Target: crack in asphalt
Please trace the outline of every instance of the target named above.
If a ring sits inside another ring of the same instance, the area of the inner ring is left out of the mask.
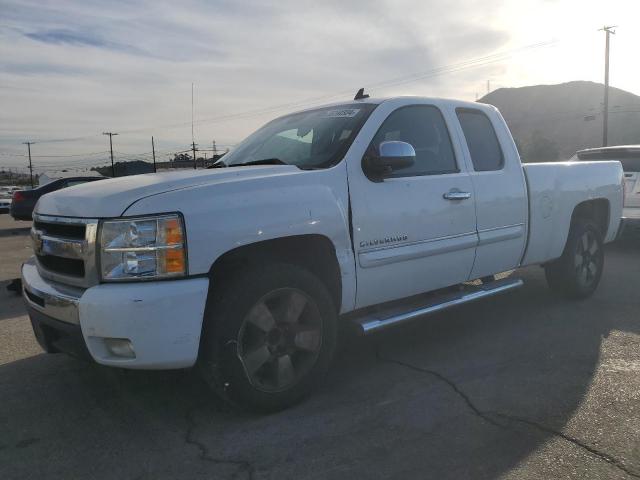
[[[237,471],[233,474],[232,478],[237,478],[239,474],[244,473],[248,480],[252,480],[254,475],[254,467],[250,462],[243,460],[226,458],[214,457],[209,451],[208,447],[202,442],[196,439],[194,435],[195,430],[198,426],[194,417],[197,411],[206,405],[197,405],[187,410],[185,417],[187,424],[187,428],[184,439],[185,443],[196,447],[199,451],[199,456],[201,460],[217,465],[232,465],[237,467]]]
[[[457,384],[442,374],[434,370],[417,366],[404,361],[383,356],[378,345],[375,350],[376,359],[384,363],[388,363],[397,365],[422,373],[430,375],[449,386],[464,402],[471,411],[477,416],[488,423],[499,428],[509,428],[509,426],[495,420],[492,416],[506,420],[508,422],[516,422],[536,429],[543,432],[562,439],[568,442],[620,470],[631,477],[640,478],[640,474],[629,469],[622,461],[607,453],[599,450],[570,435],[526,418],[493,411],[482,411],[475,405],[468,395],[459,388]]]

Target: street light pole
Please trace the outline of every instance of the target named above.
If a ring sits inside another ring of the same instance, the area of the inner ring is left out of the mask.
[[[32,161],[31,157],[30,146],[35,142],[26,141],[28,142],[23,142],[23,144],[26,144],[28,148],[29,167],[30,173],[30,182],[32,190],[34,188],[33,175]]]
[[[158,172],[157,171],[156,165],[155,146],[154,142],[154,138],[152,135],[152,147],[153,159],[153,163],[154,173]]]
[[[608,124],[609,102],[609,62],[610,40],[610,35],[616,33],[613,29],[617,26],[605,26],[599,31],[604,31],[606,35],[605,48],[605,77],[604,96],[603,119],[603,137],[602,146],[605,147],[608,145]]]
[[[109,137],[110,149],[110,153],[112,169],[112,177],[116,178],[115,170],[113,154],[112,142],[112,138],[114,135],[118,135],[118,133],[107,132],[103,132],[103,135],[108,135]]]

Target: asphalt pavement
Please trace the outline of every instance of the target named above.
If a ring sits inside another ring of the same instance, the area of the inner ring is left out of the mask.
[[[29,256],[28,224],[0,215],[0,479],[90,478],[95,479],[384,479],[613,479],[640,478],[640,294],[640,237],[630,236],[608,247],[602,284],[592,299],[575,303],[555,297],[546,286],[542,269],[536,266],[514,273],[526,281],[521,290],[416,321],[412,324],[366,338],[346,337],[332,370],[317,393],[301,405],[268,417],[230,411],[215,401],[195,371],[153,372],[121,371],[74,360],[62,354],[46,355],[37,346],[20,298],[5,291],[7,282],[18,275],[20,263]]]

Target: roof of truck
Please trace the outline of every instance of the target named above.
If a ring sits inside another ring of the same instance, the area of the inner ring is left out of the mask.
[[[496,108],[492,105],[478,102],[461,100],[448,98],[435,97],[417,96],[408,95],[406,96],[379,97],[369,97],[364,99],[339,101],[305,108],[298,111],[314,110],[319,108],[323,108],[337,106],[352,105],[360,103],[365,104],[381,104],[387,102],[401,102],[412,99],[417,101],[437,104],[450,103],[462,107],[496,110]]]

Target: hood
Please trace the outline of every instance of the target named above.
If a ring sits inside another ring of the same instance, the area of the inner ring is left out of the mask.
[[[130,176],[91,182],[56,191],[42,196],[36,205],[35,212],[39,214],[60,216],[93,218],[120,217],[131,204],[143,198],[167,192],[198,186],[209,185],[282,175],[302,173],[297,167],[284,165],[250,166],[200,170],[187,170]]]

